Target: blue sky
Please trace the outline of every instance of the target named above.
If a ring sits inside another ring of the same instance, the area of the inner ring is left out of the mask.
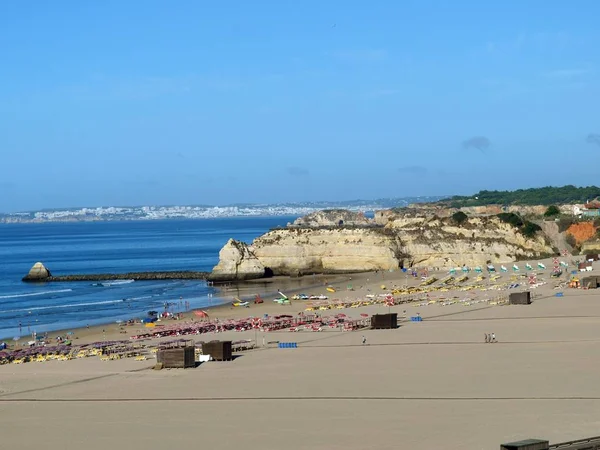
[[[480,190],[568,184],[597,184],[600,147],[599,84],[600,56],[600,4],[596,1],[350,1],[176,1],[0,2],[0,212],[72,206],[303,201],[466,193]]]

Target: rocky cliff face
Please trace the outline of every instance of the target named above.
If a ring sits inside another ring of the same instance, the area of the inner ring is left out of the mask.
[[[257,257],[252,252],[245,243],[230,239],[221,250],[219,253],[219,261],[207,279],[211,281],[236,281],[260,278],[265,275],[265,267]]]
[[[571,234],[576,240],[577,244],[581,244],[595,237],[597,232],[597,228],[592,221],[585,221],[587,222],[582,222],[571,224],[567,230],[566,229],[566,234]]]
[[[399,217],[407,218],[408,217],[431,218],[435,216],[439,218],[448,218],[457,211],[461,211],[470,216],[490,216],[502,213],[514,213],[523,216],[542,216],[546,210],[548,206],[538,205],[533,206],[521,205],[511,205],[507,207],[500,205],[489,205],[469,207],[454,208],[434,203],[428,204],[412,205],[407,208],[384,210],[376,211],[374,221],[380,225],[387,225],[388,222]],[[572,205],[561,205],[560,208],[563,213],[568,214],[572,213]]]
[[[398,269],[401,256],[401,243],[395,234],[381,228],[351,228],[338,227],[334,228],[289,228],[271,231],[256,239],[251,246],[251,250],[265,267],[269,268],[276,275],[298,275],[316,273],[333,273],[356,272],[384,269]]]
[[[402,253],[408,255],[407,266],[449,267],[485,265],[489,261],[493,263],[507,263],[520,259],[535,258],[553,253],[553,248],[542,233],[533,238],[526,238],[512,226],[495,217],[474,217],[457,226],[451,219],[402,217],[387,222],[386,228],[393,230],[403,242]]]
[[[375,225],[374,221],[365,217],[364,214],[341,209],[333,209],[329,210],[317,211],[295,220],[291,226],[302,227],[324,227],[347,226],[364,226]]]
[[[553,248],[544,234],[540,232],[534,238],[526,238],[517,229],[495,217],[471,217],[459,225],[450,217],[439,218],[436,214],[419,215],[418,211],[385,211],[376,213],[375,219],[362,226],[339,226],[337,217],[311,215],[308,219],[282,229],[273,230],[256,239],[251,246],[245,247],[243,243],[227,244],[221,252],[219,265],[215,267],[211,279],[245,279],[240,277],[257,277],[266,270],[276,275],[298,275],[316,273],[338,273],[396,269],[400,267],[457,267],[465,264],[471,266],[484,265],[489,261],[493,263],[507,263],[520,259],[529,258],[533,259],[553,253]]]

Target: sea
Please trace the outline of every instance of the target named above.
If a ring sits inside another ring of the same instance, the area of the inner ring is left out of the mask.
[[[138,281],[126,280],[97,282],[25,283],[20,280],[36,262],[40,261],[55,275],[191,270],[208,272],[217,264],[219,251],[229,238],[249,242],[272,228],[285,225],[297,217],[276,216],[272,217],[245,217],[206,219],[17,224],[0,224],[0,339],[14,339],[35,333],[40,336],[47,332],[147,317],[148,310],[164,311],[165,305],[172,312],[215,306],[231,299],[219,298],[218,291],[202,280],[184,281]]]

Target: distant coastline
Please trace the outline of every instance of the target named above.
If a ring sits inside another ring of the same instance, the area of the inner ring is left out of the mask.
[[[305,215],[318,210],[339,208],[353,211],[372,212],[379,209],[407,206],[412,203],[437,201],[446,197],[442,196],[423,196],[419,197],[411,197],[370,200],[360,200],[333,202],[314,202],[271,204],[251,204],[223,206],[155,206],[74,208],[50,209],[38,211],[9,213],[0,214],[0,224],[90,222],[185,219],[204,219],[246,217],[299,216]]]

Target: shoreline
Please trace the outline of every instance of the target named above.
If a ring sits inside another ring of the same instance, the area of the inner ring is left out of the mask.
[[[422,279],[412,277],[407,273],[398,270],[391,272],[381,271],[326,275],[321,274],[305,275],[300,277],[278,276],[253,280],[240,281],[234,284],[216,284],[212,287],[218,291],[212,299],[215,304],[186,311],[172,311],[181,314],[181,321],[193,321],[197,319],[193,311],[207,310],[211,319],[238,319],[252,317],[261,317],[265,314],[277,315],[279,311],[284,314],[303,312],[307,302],[302,300],[292,300],[289,305],[280,305],[273,302],[280,290],[291,299],[295,294],[326,295],[331,300],[342,300],[363,299],[368,295],[384,292],[407,285],[418,286]],[[78,344],[88,343],[106,340],[128,340],[131,334],[142,334],[149,329],[142,323],[128,326],[107,320],[104,324],[47,332],[52,341],[68,332],[73,332]],[[524,274],[499,274],[499,282],[507,284],[509,279],[520,277],[521,289],[528,289],[528,282],[523,280]],[[443,270],[429,273],[430,277],[435,277],[441,280],[449,275]],[[233,307],[232,303],[237,299],[249,302],[249,307]],[[477,294],[476,297],[506,294],[506,289],[486,294]],[[489,274],[484,274],[483,285],[492,285]],[[455,294],[465,298],[475,293],[455,291]],[[550,278],[550,269],[546,269],[548,283],[562,281]],[[254,305],[254,299],[257,294],[263,299],[263,303]],[[16,342],[22,345],[31,339],[27,335]],[[473,283],[477,275],[471,272],[469,284]],[[561,279],[568,280],[570,276],[566,271]],[[330,285],[335,289],[335,294],[327,290]],[[551,260],[541,260],[546,262],[551,268]],[[176,322],[165,319],[164,324]],[[6,342],[12,346],[15,342],[11,340]],[[143,315],[135,317],[139,319],[147,317]]]
[[[320,294],[329,294],[326,290],[327,285],[343,282],[350,278],[354,279],[370,272],[362,272],[358,274],[332,275],[310,275],[299,277],[278,276],[253,280],[240,281],[232,284],[222,283],[211,285],[219,292],[212,297],[213,304],[203,307],[191,309],[187,311],[177,311],[181,316],[181,321],[192,321],[196,318],[194,311],[205,310],[209,313],[211,318],[224,318],[248,316],[260,311],[260,315],[273,308],[285,308],[290,306],[276,305],[271,301],[279,296],[277,291],[281,291],[289,297],[308,291]],[[133,325],[126,325],[127,320],[119,324],[116,320],[111,320],[101,324],[68,328],[62,328],[58,330],[37,333],[38,337],[46,334],[51,341],[50,345],[54,345],[58,336],[68,337],[68,333],[72,333],[73,345],[105,340],[117,340],[128,339],[132,332],[141,333],[146,329],[143,323],[137,322]],[[13,341],[11,336],[0,337],[0,341],[5,341],[11,348],[16,344],[22,346],[33,339],[29,333],[22,335],[18,341]],[[233,307],[232,304],[237,298],[249,302],[249,307]],[[253,302],[257,293],[263,300],[264,304],[254,304]],[[130,318],[136,321],[146,317],[144,315]],[[178,320],[166,319],[162,323],[174,323]],[[300,304],[300,300],[293,302]]]
[[[2,367],[1,395],[6,401],[7,445],[16,448],[33,448],[64,441],[65,435],[78,442],[90,442],[94,450],[104,450],[108,437],[132,448],[164,446],[164,436],[185,436],[200,423],[212,431],[201,438],[204,445],[222,449],[224,436],[230,446],[255,448],[277,446],[294,450],[306,447],[360,449],[369,441],[389,449],[398,441],[415,448],[482,449],[534,436],[543,436],[555,443],[594,435],[597,429],[596,414],[599,389],[595,374],[600,312],[600,291],[558,288],[548,269],[537,274],[541,282],[530,305],[495,306],[495,297],[513,292],[507,285],[517,278],[522,290],[531,288],[527,274],[500,273],[501,290],[495,290],[488,274],[482,283],[473,272],[461,289],[431,291],[427,300],[415,295],[414,303],[389,306],[378,304],[322,312],[323,318],[343,313],[352,320],[388,312],[398,313],[399,328],[392,330],[365,330],[346,332],[336,328],[263,330],[251,328],[130,341],[138,327],[126,327],[128,334],[119,334],[117,326],[106,327],[106,339],[125,339],[142,354],[112,359],[89,353],[83,358],[73,349],[73,360],[41,359]],[[239,352],[231,362],[201,362],[196,368],[152,370],[156,363],[153,351],[162,343],[180,339],[194,345],[213,340],[256,343],[258,347]],[[397,271],[326,280],[338,290],[331,297],[363,298],[369,294],[379,295],[406,281],[404,273]],[[291,315],[304,308],[306,302],[294,301],[287,307],[269,301],[249,308],[215,307],[210,317],[247,316],[268,312]],[[242,290],[247,296],[263,285],[227,288],[222,291],[225,299]],[[72,342],[76,348],[95,337],[90,334]],[[31,433],[31,423],[46,424],[40,433]],[[283,286],[283,278],[266,286],[272,291]],[[409,286],[421,285],[421,278],[407,277]],[[373,440],[364,432],[370,429],[381,431]],[[491,332],[497,339],[493,345],[486,340]],[[407,320],[420,314],[422,321]],[[398,426],[398,416],[408,419]],[[291,349],[278,343],[294,343]],[[327,290],[324,284],[313,292]]]

